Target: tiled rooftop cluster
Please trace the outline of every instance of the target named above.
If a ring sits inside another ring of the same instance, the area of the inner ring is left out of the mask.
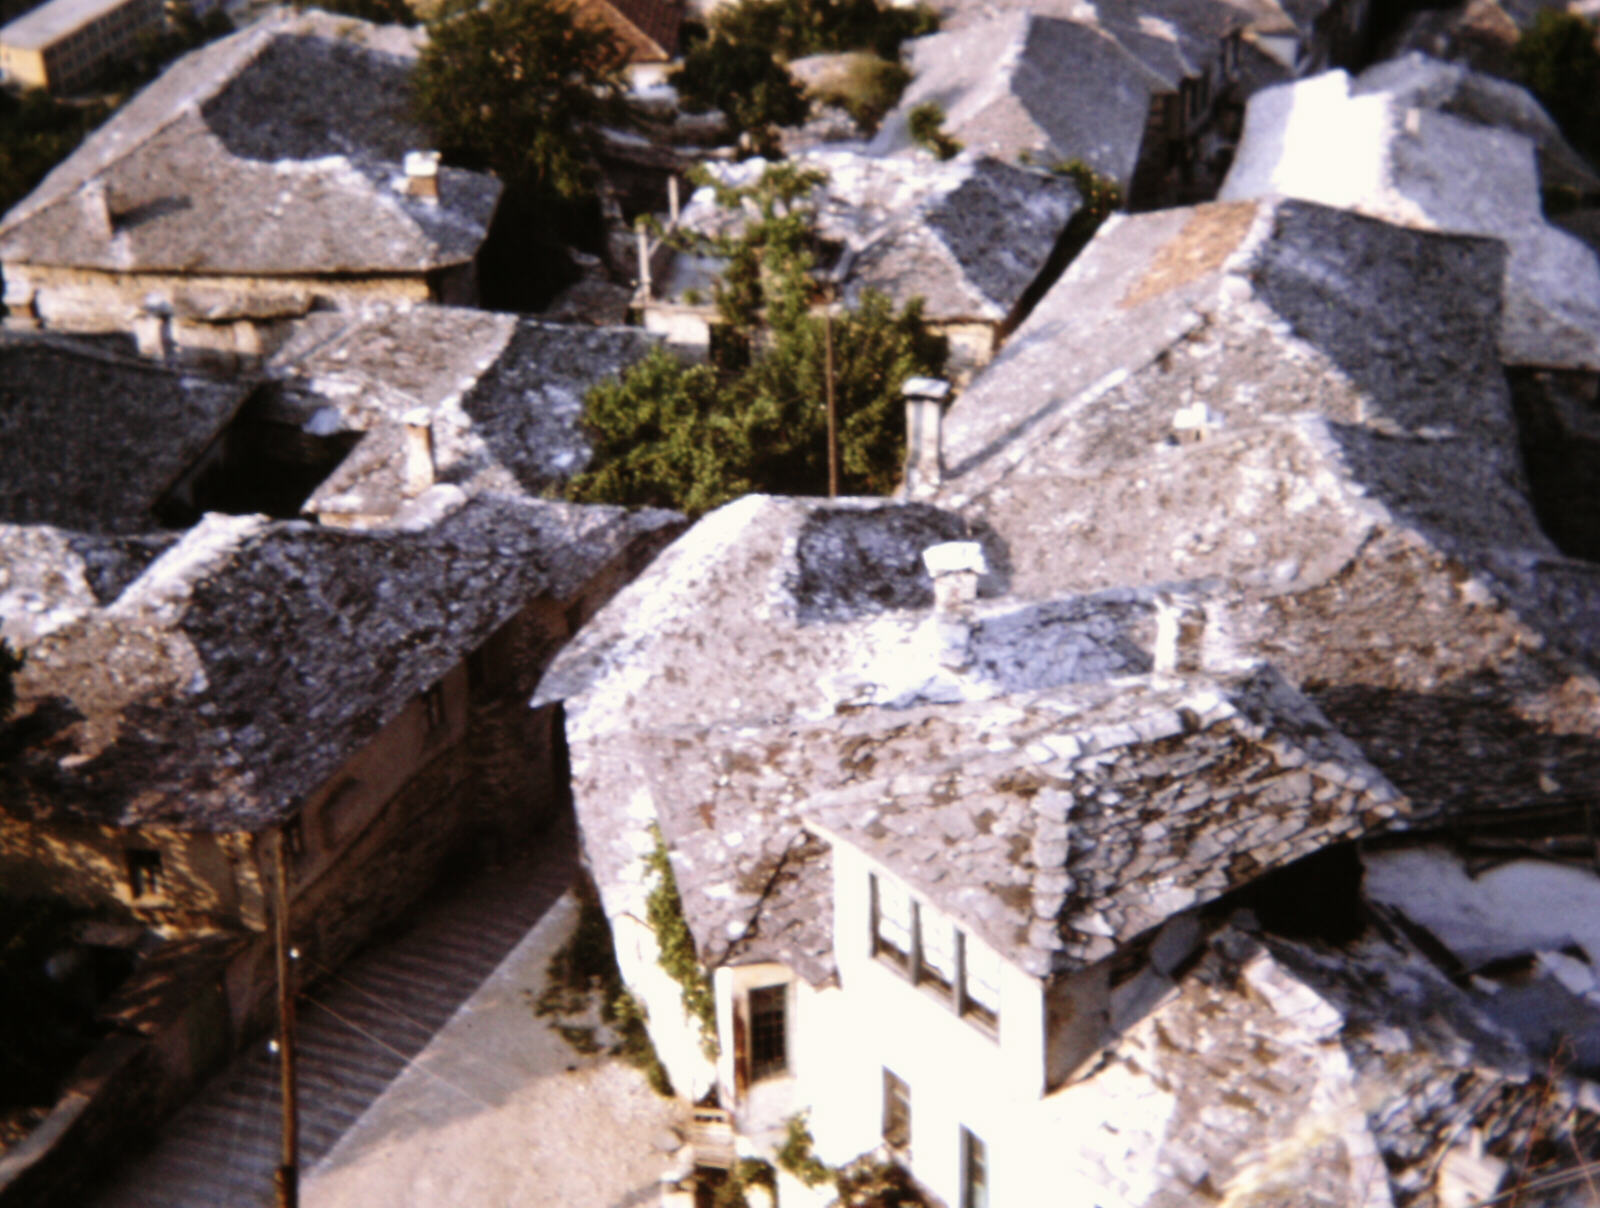
[[[99,533],[134,533],[157,527],[156,509],[166,491],[198,458],[239,409],[249,391],[248,383],[226,382],[160,367],[116,348],[0,334],[0,521],[21,524],[49,524]]]
[[[365,432],[345,462],[305,502],[308,512],[382,518],[393,515],[408,497],[406,426],[426,427],[432,479],[472,493],[487,490],[536,496],[584,468],[590,452],[579,425],[585,391],[646,355],[654,341],[638,329],[561,326],[505,314],[453,307],[423,306],[360,316],[331,312],[308,316],[266,366],[272,385],[261,414],[320,433]]]
[[[440,169],[437,201],[407,193],[403,156],[428,144],[408,115],[407,82],[421,35],[397,26],[382,27],[314,11],[273,16],[183,57],[113,116],[0,223],[0,256],[8,261],[109,270],[258,275],[415,273],[470,262],[483,240],[501,188],[489,175],[450,168]],[[211,317],[218,301],[166,299],[176,313]]]
[[[21,716],[41,732],[6,768],[8,806],[36,816],[72,816],[123,825],[162,823],[201,829],[245,829],[272,822],[332,775],[353,751],[536,595],[566,599],[640,538],[671,533],[673,515],[482,496],[412,533],[348,534],[298,522],[212,515],[168,544],[82,538],[50,528],[0,527],[0,631],[27,659],[17,681]]]
[[[816,207],[818,238],[839,248],[834,263],[819,266],[824,273],[838,275],[842,300],[853,305],[867,288],[885,293],[899,306],[921,296],[930,319],[1006,321],[1037,277],[1081,200],[1071,181],[983,156],[944,163],[874,157],[850,150],[822,149],[793,157],[794,165],[827,176],[809,201]],[[735,233],[747,216],[717,205],[713,189],[705,187],[693,194],[681,217],[685,229],[705,236]],[[696,257],[679,257],[664,285],[669,294],[706,286],[715,268]],[[731,187],[752,185],[769,166],[759,158],[711,169],[720,184]]]

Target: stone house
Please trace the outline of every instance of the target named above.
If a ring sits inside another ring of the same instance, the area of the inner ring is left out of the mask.
[[[918,106],[935,103],[946,113],[945,131],[969,149],[1009,161],[1021,160],[1048,167],[1078,159],[1117,185],[1131,208],[1146,208],[1186,199],[1189,190],[1205,190],[1217,150],[1210,135],[1241,76],[1242,20],[1190,29],[1188,15],[1141,16],[1110,7],[1093,15],[1053,15],[1013,10],[908,43],[913,80],[870,146],[875,155],[914,152],[908,116]],[[1252,73],[1284,78],[1288,72],[1252,61]]]
[[[582,469],[591,455],[580,426],[584,392],[643,358],[658,341],[636,328],[570,326],[468,308],[425,306],[373,314],[321,313],[294,324],[284,344],[262,368],[267,381],[253,398],[251,415],[262,425],[346,446],[348,453],[307,495],[299,509],[326,526],[381,527],[408,501],[436,486],[452,493],[495,492],[534,499]]]
[[[150,0],[51,0],[0,26],[0,82],[12,87],[44,89],[54,93],[68,92],[92,80],[107,64],[132,53],[140,37],[160,27],[165,18],[163,6]]]
[[[1457,231],[1502,239],[1509,249],[1503,286],[1502,357],[1509,366],[1595,373],[1600,367],[1600,260],[1589,246],[1544,219],[1545,191],[1557,186],[1582,194],[1600,191],[1600,182],[1525,89],[1413,54],[1352,77],[1339,70],[1259,93],[1251,100],[1237,156],[1219,195],[1225,201],[1275,194],[1299,197],[1426,229]]]
[[[287,322],[317,309],[358,309],[373,303],[474,302],[477,254],[488,233],[501,186],[486,174],[441,167],[407,114],[408,81],[421,34],[398,27],[379,27],[314,11],[275,15],[183,57],[98,129],[0,222],[0,260],[9,324],[77,332],[135,332],[148,355],[177,351],[255,359],[272,349]]]
[[[937,163],[867,156],[850,150],[820,149],[794,156],[790,163],[826,175],[807,203],[814,208],[820,252],[817,273],[840,302],[853,307],[867,289],[884,293],[898,308],[920,297],[930,326],[950,340],[952,365],[966,373],[986,363],[1061,262],[1059,246],[1071,218],[1082,202],[1070,181],[982,156]],[[646,281],[641,309],[644,326],[675,343],[704,352],[709,346],[716,313],[709,296],[722,264],[711,255],[662,249]],[[683,209],[678,227],[689,234],[707,238],[735,234],[747,216],[719,205],[711,186],[698,189]],[[710,170],[725,188],[755,185],[768,165],[758,158]]]
[[[1529,1135],[1499,1114],[1550,1056],[1492,1021],[1483,986],[1456,981],[1404,923],[1359,899],[1360,867],[1346,842],[1581,810],[1600,781],[1600,577],[1543,533],[1497,342],[1503,249],[1494,241],[1418,231],[1282,199],[1113,218],[943,418],[943,475],[920,502],[745,500],[705,517],[554,661],[535,700],[565,702],[577,813],[626,979],[649,1006],[653,1037],[683,1092],[715,1092],[754,1152],[771,1154],[791,1113],[804,1112],[820,1158],[894,1157],[943,1203],[1029,1204],[1043,1185],[1088,1202],[1172,1206],[1277,1187],[1278,1201],[1334,1206],[1442,1202],[1489,1169],[1461,1131],[1513,1158]],[[666,851],[715,1004],[713,1061],[645,922],[657,846]],[[1562,1085],[1574,1137],[1594,1138],[1580,1088]],[[1307,914],[1350,922],[1340,939],[1292,925]]]
[[[141,539],[10,523],[0,532],[0,633],[23,655],[0,820],[0,875],[12,895],[56,898],[180,934],[227,932],[257,938],[228,976],[233,1019],[241,1035],[270,988],[269,881],[278,843],[288,850],[295,940],[317,969],[333,968],[370,930],[420,893],[448,850],[473,836],[530,834],[562,808],[565,794],[552,712],[529,713],[521,702],[551,652],[675,530],[673,515],[485,496],[401,518],[387,532],[347,533],[300,522],[211,514],[186,532]]]

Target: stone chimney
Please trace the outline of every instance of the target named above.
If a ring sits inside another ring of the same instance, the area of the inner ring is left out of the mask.
[[[1180,443],[1196,443],[1204,439],[1222,426],[1222,418],[1201,401],[1177,409],[1172,420],[1173,437]]]
[[[905,492],[908,497],[929,493],[937,488],[942,480],[942,412],[951,389],[949,382],[937,379],[914,377],[906,381],[902,389],[906,410],[907,442],[905,473]]]
[[[1202,671],[1206,665],[1205,650],[1208,619],[1206,606],[1197,598],[1183,593],[1163,592],[1156,599],[1156,632],[1153,669],[1157,673],[1170,675],[1193,674]]]
[[[407,498],[419,495],[434,485],[435,471],[430,413],[425,409],[419,408],[406,413],[402,418],[404,441],[404,476],[403,493]]]
[[[936,638],[938,663],[953,670],[965,667],[970,661],[971,622],[968,613],[977,596],[979,578],[988,570],[980,543],[961,541],[936,544],[922,551],[924,564],[933,580],[934,606],[932,621]]]
[[[437,202],[439,198],[439,183],[438,178],[440,155],[439,151],[411,151],[406,153],[404,160],[405,180],[405,192],[409,196]]]

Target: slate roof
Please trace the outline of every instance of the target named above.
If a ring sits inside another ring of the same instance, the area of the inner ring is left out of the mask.
[[[570,599],[607,565],[650,550],[675,529],[676,514],[479,496],[441,517],[420,518],[411,528],[356,534],[298,522],[211,515],[163,548],[138,550],[125,540],[88,538],[42,526],[0,526],[0,632],[25,656],[14,732],[30,739],[4,768],[6,809],[39,819],[91,820],[119,826],[164,825],[206,831],[259,829],[285,817],[408,704],[533,598]]]
[[[618,596],[554,662],[538,698],[566,700],[577,809],[591,866],[614,914],[644,885],[636,837],[647,819],[658,822],[672,854],[686,917],[706,963],[782,959],[816,982],[832,974],[828,866],[814,838],[846,839],[893,869],[1012,960],[1040,976],[1096,958],[1177,910],[1218,895],[1255,871],[1292,859],[1330,838],[1384,827],[1394,815],[1395,792],[1290,689],[1262,670],[1224,685],[1148,678],[1149,594],[1120,592],[1021,606],[1004,596],[1004,559],[972,616],[965,673],[939,667],[919,554],[953,518],[918,505],[830,505],[755,498],[710,515]]]
[[[1103,29],[1087,23],[1013,12],[958,30],[936,34],[907,43],[913,79],[895,109],[888,114],[870,148],[875,155],[913,151],[908,125],[910,111],[921,104],[937,103],[946,114],[945,131],[973,151],[1012,161],[1024,153],[1043,166],[1079,158],[1127,191],[1142,143],[1151,95],[1174,88],[1178,80],[1169,72],[1149,65]]]
[[[164,493],[230,422],[249,390],[250,382],[222,382],[191,372],[181,372],[95,345],[43,336],[0,332],[0,521],[21,524],[50,524],[100,533],[133,533],[157,527],[154,510]]]
[[[1473,77],[1463,69],[1431,66],[1419,57],[1410,57],[1354,81],[1337,71],[1256,94],[1251,100],[1235,160],[1219,195],[1224,201],[1283,193],[1418,227],[1486,235],[1504,240],[1509,249],[1503,285],[1502,355],[1508,363],[1553,368],[1600,369],[1600,261],[1587,245],[1544,221],[1538,158],[1555,165],[1573,159],[1530,98],[1509,86]]]
[[[266,366],[274,384],[263,414],[325,434],[338,431],[367,433],[352,452],[306,502],[305,511],[390,515],[404,500],[404,460],[401,424],[422,419],[430,426],[436,479],[473,491],[523,492],[533,497],[582,469],[591,453],[579,426],[584,392],[642,358],[657,341],[638,329],[560,325],[468,308],[421,306],[380,315],[315,314],[300,324]]]
[[[833,262],[818,265],[823,274],[843,272],[842,299],[853,305],[867,288],[887,294],[898,306],[923,297],[927,316],[936,320],[1006,321],[1038,276],[1081,199],[1071,181],[982,156],[938,164],[880,158],[834,149],[808,152],[789,161],[800,167],[825,172],[828,180],[813,193],[819,239],[842,249]],[[717,205],[712,187],[698,189],[682,212],[684,228],[705,235],[734,233],[744,218]],[[696,256],[680,256],[664,286],[670,294],[704,284],[715,269]],[[710,170],[726,186],[752,185],[768,167],[760,158]]]
[[[0,222],[0,259],[124,272],[291,275],[418,273],[471,261],[486,234],[501,186],[487,174],[441,168],[437,203],[404,193],[403,155],[429,146],[408,115],[408,82],[421,34],[395,27],[380,27],[312,10],[299,14],[280,13],[182,57],[108,120]]]
[[[1011,593],[1026,599],[1184,581],[1207,584],[1236,651],[1268,659],[1307,694],[1423,814],[1536,805],[1555,792],[1590,792],[1600,780],[1600,567],[1560,555],[1540,529],[1532,509],[1496,336],[1502,249],[1490,240],[1417,231],[1302,202],[1233,203],[1112,219],[946,415],[948,480],[934,502],[987,526],[1008,551]],[[1180,417],[1204,420],[1187,434],[1173,425]]]

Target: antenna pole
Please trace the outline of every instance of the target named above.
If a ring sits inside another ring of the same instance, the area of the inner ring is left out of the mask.
[[[279,1020],[278,1042],[281,1074],[282,1138],[281,1162],[275,1173],[276,1208],[298,1208],[298,1130],[296,1076],[294,1038],[294,988],[292,982],[291,944],[288,903],[287,840],[281,829],[276,844],[274,911]]]

